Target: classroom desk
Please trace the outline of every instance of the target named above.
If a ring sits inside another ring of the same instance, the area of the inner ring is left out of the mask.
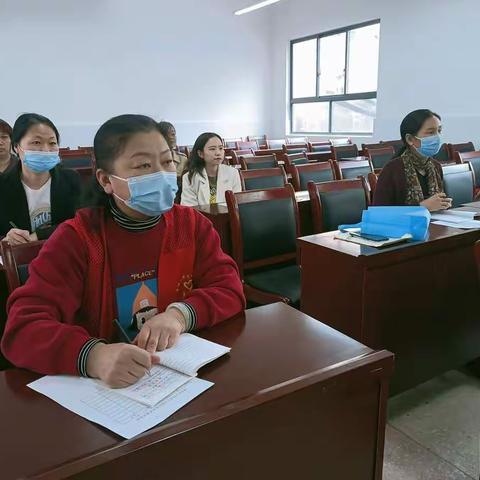
[[[393,355],[385,351],[376,352],[286,305],[279,303],[253,309],[202,334],[206,338],[232,347],[232,353],[201,369],[200,376],[217,384],[158,426],[131,440],[126,440],[76,415],[25,386],[39,376],[23,370],[10,370],[0,373],[0,422],[2,429],[0,440],[0,464],[2,480],[17,478],[54,479],[155,479],[159,478],[212,480],[318,478],[345,480],[381,480],[388,385],[393,366]]]
[[[301,310],[374,349],[385,348],[396,354],[396,366],[390,389],[392,394],[408,389],[439,374],[480,357],[480,293],[477,269],[473,249],[474,243],[480,239],[480,230],[461,230],[430,224],[429,240],[381,250],[333,239],[335,231],[298,239],[302,271]]]
[[[224,252],[230,255],[232,251],[230,225],[229,221],[228,210],[225,203],[218,204],[202,205],[193,207],[205,216],[212,221],[214,227],[220,236],[222,248]],[[313,233],[313,228],[311,208],[311,204],[308,191],[294,192],[299,210],[301,235],[309,235]]]

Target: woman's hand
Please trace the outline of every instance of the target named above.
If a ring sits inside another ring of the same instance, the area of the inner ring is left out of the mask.
[[[30,232],[26,230],[22,230],[17,228],[11,228],[13,229],[9,230],[5,237],[10,245],[15,245],[24,244],[30,242]]]
[[[452,199],[447,197],[445,193],[438,193],[421,202],[420,205],[426,207],[429,211],[433,212],[450,208],[452,204]]]
[[[134,383],[141,379],[152,366],[160,362],[159,357],[151,354],[137,346],[123,343],[113,344],[108,344],[98,343],[93,347],[88,356],[86,368],[87,374],[91,377],[100,379],[112,388],[120,388],[125,387]]]
[[[177,341],[180,334],[184,332],[186,327],[184,318],[182,313],[175,308],[170,308],[165,312],[154,316],[145,323],[134,341],[134,344],[150,353],[172,347]]]

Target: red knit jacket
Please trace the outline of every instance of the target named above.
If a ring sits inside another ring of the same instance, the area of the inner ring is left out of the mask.
[[[14,365],[45,374],[78,374],[77,360],[80,350],[93,337],[111,338],[114,313],[114,294],[106,244],[105,218],[101,209],[85,209],[78,212],[75,218],[62,224],[44,246],[39,255],[31,264],[27,283],[13,292],[7,304],[8,318],[1,346],[4,354]],[[193,209],[176,205],[162,219],[165,223],[165,233],[159,250],[158,273],[162,286],[158,294],[158,311],[163,311],[168,304],[177,301],[187,302],[195,311],[197,320],[196,329],[213,325],[235,315],[245,308],[245,301],[236,263],[221,250],[219,238],[210,221]],[[134,241],[125,247],[125,256],[135,245]]]

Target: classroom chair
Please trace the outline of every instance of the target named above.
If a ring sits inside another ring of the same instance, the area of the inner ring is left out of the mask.
[[[475,179],[475,185],[476,189],[480,189],[480,151],[472,151],[470,152],[456,152],[455,157],[456,163],[462,163],[469,162],[471,165],[474,173]]]
[[[267,149],[273,150],[277,149],[281,150],[283,149],[283,145],[286,143],[284,139],[277,139],[273,140],[267,140]]]
[[[296,191],[305,191],[309,182],[313,182],[317,183],[335,180],[335,172],[334,167],[331,161],[327,161],[329,162],[314,163],[303,165],[292,165],[290,172],[292,176],[292,182]]]
[[[473,152],[475,149],[473,142],[464,142],[466,143],[452,144],[447,144],[447,147],[449,151],[449,156],[452,161],[454,161],[456,156],[456,152],[461,153]]]
[[[259,146],[257,142],[255,141],[241,141],[237,142],[236,141],[236,145],[237,151],[246,150],[258,150]]]
[[[242,186],[242,190],[246,191],[251,190],[258,190],[282,187],[288,183],[287,177],[284,168],[280,166],[276,168],[246,170],[240,170],[240,174]]]
[[[338,146],[332,146],[332,149],[333,159],[337,160],[341,160],[343,158],[353,158],[358,156],[359,154],[357,145],[353,144],[352,145]]]
[[[331,152],[331,143],[328,141],[322,141],[318,142],[308,142],[308,148],[309,152],[315,153],[316,152],[322,153],[326,152],[330,154]]]
[[[402,140],[400,139],[401,140],[381,141],[380,143],[385,146],[392,146],[394,149],[395,153],[395,157],[399,156],[401,151],[404,147],[404,144]]]
[[[226,195],[232,238],[232,255],[238,266],[243,283],[245,296],[250,303],[265,304],[282,301],[298,308],[300,301],[300,292],[301,280],[300,269],[296,262],[297,255],[296,240],[300,235],[298,208],[293,188],[288,184],[281,188],[234,193],[227,190]]]
[[[330,149],[329,151],[319,152],[320,151],[314,152],[305,152],[304,155],[310,163],[311,162],[327,162],[333,159],[333,155]]]
[[[370,160],[351,161],[347,160],[348,161],[333,161],[336,172],[336,177],[338,180],[347,179],[353,179],[362,176],[367,177],[369,173],[374,171],[373,167]]]
[[[366,149],[367,156],[369,157],[372,165],[374,169],[382,169],[388,162],[394,158],[395,152],[393,146],[386,146],[386,147],[375,149]]]
[[[67,168],[86,167],[94,167],[94,160],[93,153],[85,150],[71,150],[69,151],[65,151],[60,153],[60,158],[63,166]]]
[[[45,241],[38,241],[17,245],[10,245],[7,240],[0,241],[0,250],[6,274],[8,293],[10,294],[17,288],[26,283],[29,274],[28,269],[29,265],[33,259],[35,259],[40,251]]]
[[[370,172],[367,177],[367,185],[370,191],[370,203],[373,203],[373,201],[377,184],[379,175],[379,173],[374,173]]]
[[[288,154],[296,154],[300,153],[303,154],[303,153],[308,151],[308,147],[307,144],[297,143],[299,144],[291,144],[283,145],[282,150],[283,148],[283,153]]]
[[[258,136],[247,136],[247,141],[256,141],[260,149],[261,148],[267,148],[267,135],[262,135]]]
[[[474,200],[475,188],[475,177],[470,162],[459,164],[447,165],[442,168],[443,172],[443,183],[445,194],[452,199],[452,207],[457,207],[465,203],[471,202]]]
[[[239,160],[242,170],[262,169],[269,168],[274,168],[278,167],[277,159],[275,155],[267,155],[265,156],[240,156]]]
[[[230,165],[241,165],[240,161],[240,157],[253,157],[254,155],[252,150],[250,149],[246,149],[242,150],[237,150],[239,151],[231,150],[230,149],[229,153],[230,158],[231,156]],[[224,156],[227,157],[227,155]]]
[[[444,143],[443,143],[440,148],[439,152],[435,155],[432,157],[436,160],[441,163],[447,163],[451,161],[449,154],[448,144]]]
[[[357,179],[341,180],[320,183],[308,182],[307,187],[311,201],[312,215],[314,232],[319,233],[336,230],[340,224],[354,224],[360,222],[362,217],[362,212],[369,206],[369,192],[364,178]]]
[[[333,138],[329,139],[330,142],[332,146],[336,147],[343,146],[352,145],[353,143],[350,137],[344,137],[342,138]]]

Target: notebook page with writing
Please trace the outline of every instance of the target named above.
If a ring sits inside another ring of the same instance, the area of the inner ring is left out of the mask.
[[[29,384],[30,388],[46,396],[71,411],[114,432],[123,437],[129,439],[157,425],[212,386],[213,383],[196,378],[191,379],[153,407],[147,406],[119,394],[115,390],[104,387],[91,379],[69,376],[46,376]]]
[[[185,333],[180,336],[178,341],[173,347],[158,353],[160,358],[160,364],[190,376],[194,376],[201,367],[231,351],[230,348],[209,341],[191,334]]]
[[[176,390],[178,388],[192,379],[192,376],[185,375],[169,368],[159,365],[155,365],[150,371],[150,375],[145,375],[133,385],[115,390],[118,394],[122,395],[149,406],[153,406]],[[99,381],[103,386],[103,383]]]

